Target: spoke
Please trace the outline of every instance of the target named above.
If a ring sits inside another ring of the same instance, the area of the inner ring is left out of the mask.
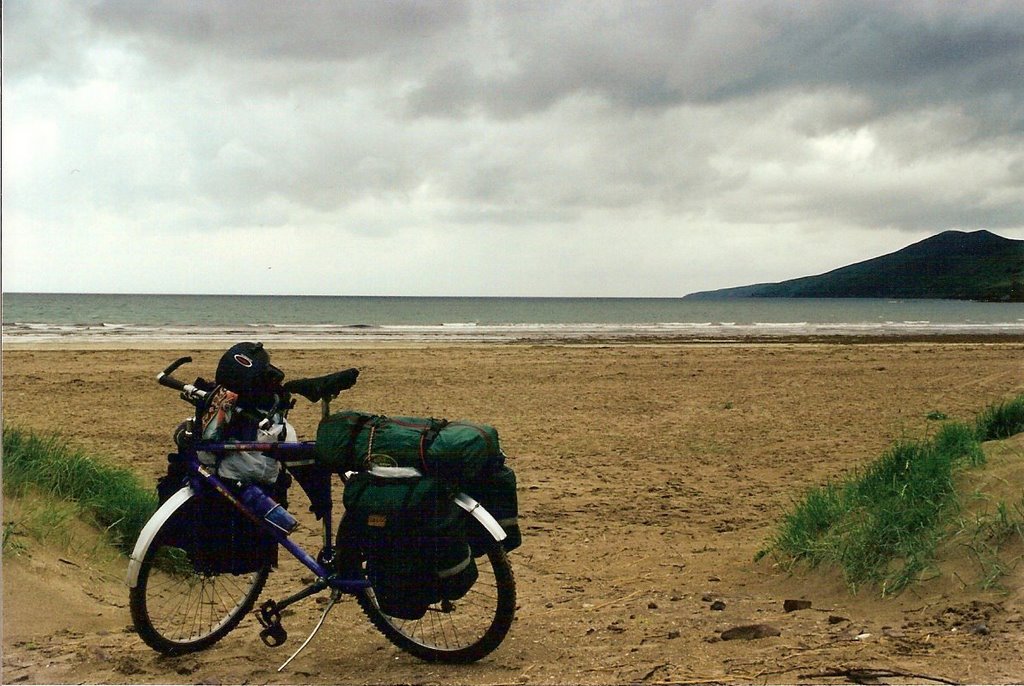
[[[184,645],[207,638],[238,617],[253,589],[260,581],[261,571],[241,575],[200,573],[194,570],[191,561],[182,557],[180,550],[172,551],[159,550],[153,557],[161,563],[154,564],[148,569],[146,599],[149,621],[160,636],[172,643]]]
[[[422,619],[410,620],[388,617],[388,621],[398,632],[419,644],[434,649],[446,651],[458,650],[478,641],[488,629],[496,613],[499,600],[498,583],[489,559],[485,557],[482,561],[478,579],[471,590],[462,598],[431,605]]]

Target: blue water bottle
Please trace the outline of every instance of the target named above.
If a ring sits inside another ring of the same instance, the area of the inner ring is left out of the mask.
[[[286,509],[269,496],[264,493],[262,489],[255,485],[249,485],[241,493],[241,501],[255,513],[286,534],[291,533],[297,526],[297,521]]]

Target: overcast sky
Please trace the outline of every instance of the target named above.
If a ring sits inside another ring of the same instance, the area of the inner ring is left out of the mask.
[[[3,5],[3,289],[13,291],[426,295],[675,296],[698,290],[799,277],[885,254],[944,230],[988,230],[1024,240],[1024,2],[973,2],[694,2],[470,2],[86,1],[4,0]]]

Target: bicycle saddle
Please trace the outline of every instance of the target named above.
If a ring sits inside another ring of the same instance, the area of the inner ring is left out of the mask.
[[[312,402],[317,402],[324,398],[333,399],[341,391],[352,387],[356,382],[359,373],[359,369],[352,368],[324,376],[292,380],[283,384],[284,391],[300,395]]]

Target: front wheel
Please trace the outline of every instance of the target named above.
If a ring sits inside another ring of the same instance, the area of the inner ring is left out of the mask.
[[[267,579],[271,565],[269,560],[250,571],[240,574],[212,572],[188,550],[189,546],[178,541],[169,521],[158,532],[143,558],[136,585],[130,590],[130,611],[136,630],[145,643],[164,655],[178,655],[205,649],[230,632],[253,607]]]
[[[421,619],[407,620],[393,617],[382,611],[371,587],[357,595],[359,604],[374,626],[397,647],[425,661],[453,663],[470,663],[479,660],[497,648],[507,634],[514,616],[516,601],[515,582],[511,566],[503,546],[498,541],[492,541],[486,553],[476,560],[479,575],[477,580],[465,596],[455,601],[443,600],[428,607],[425,615]]]

